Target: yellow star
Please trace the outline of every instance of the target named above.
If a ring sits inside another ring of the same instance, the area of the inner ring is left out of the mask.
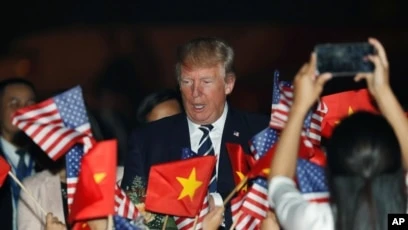
[[[348,116],[352,115],[354,112],[351,106],[349,106],[348,111]],[[340,120],[339,120],[335,122],[336,125],[340,123]]]
[[[196,180],[196,172],[195,168],[193,168],[188,178],[178,177],[176,177],[176,178],[183,187],[183,189],[178,198],[178,200],[182,199],[187,196],[189,195],[191,202],[195,194],[195,192],[202,184],[202,182]]]
[[[236,173],[238,176],[240,180],[241,183],[242,179],[243,181],[244,175],[242,172],[238,171],[236,171]],[[241,190],[243,191],[247,191],[247,185],[246,185],[242,187]]]
[[[97,184],[98,184],[106,177],[106,173],[104,172],[100,173],[95,173],[94,175],[94,179]]]
[[[266,174],[264,175],[269,175],[270,169],[268,168],[264,168],[262,171],[262,173]]]

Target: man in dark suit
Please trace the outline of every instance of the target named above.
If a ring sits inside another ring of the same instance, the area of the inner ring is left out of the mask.
[[[147,181],[150,167],[155,164],[181,159],[182,148],[189,148],[200,155],[216,155],[217,159],[213,180],[209,187],[210,193],[219,193],[224,200],[235,186],[231,163],[224,143],[238,143],[249,153],[248,141],[257,133],[268,126],[269,117],[237,111],[228,105],[226,98],[233,90],[236,78],[233,70],[234,50],[225,42],[216,38],[198,38],[190,41],[178,49],[178,61],[176,65],[176,71],[182,97],[185,113],[162,119],[134,132],[130,140],[133,145],[126,159],[124,175],[121,186],[125,189],[131,186],[133,179],[138,176]],[[229,228],[232,222],[230,208],[226,206],[225,217],[225,227]]]
[[[35,90],[33,84],[25,79],[15,78],[11,78],[0,82],[0,129],[1,133],[0,140],[0,154],[11,166],[13,173],[21,180],[25,177],[30,176],[34,171],[34,161],[27,151],[21,151],[22,149],[28,147],[24,145],[28,143],[25,135],[21,132],[11,122],[12,114],[18,109],[35,103]],[[8,177],[0,190],[0,205],[1,229],[8,230],[16,230],[17,207],[19,196],[19,187]]]

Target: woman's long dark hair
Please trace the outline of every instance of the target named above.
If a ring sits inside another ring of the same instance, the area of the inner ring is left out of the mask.
[[[331,198],[336,230],[372,230],[387,229],[387,213],[406,213],[406,190],[404,173],[400,148],[397,138],[388,122],[382,116],[363,112],[358,112],[344,119],[336,128],[327,146],[328,176]]]

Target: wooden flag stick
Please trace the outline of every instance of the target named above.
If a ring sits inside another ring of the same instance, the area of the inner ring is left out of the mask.
[[[235,194],[237,192],[245,185],[248,180],[248,178],[246,175],[237,186],[236,185],[232,192],[228,195],[224,201],[224,206],[230,201]]]
[[[47,217],[47,213],[38,202],[26,188],[14,174],[10,171],[9,170],[8,174],[20,187],[37,206],[43,213],[45,217],[46,215]]]
[[[107,230],[113,230],[113,216],[111,215],[108,216],[107,226]]]
[[[165,230],[166,228],[167,223],[169,218],[169,215],[166,215],[164,221],[164,223],[162,227],[162,230]]]
[[[238,220],[242,214],[242,210],[241,212],[240,210],[237,216],[236,221],[233,221],[232,226],[231,224],[230,230],[233,230],[236,226],[238,224]]]
[[[197,214],[195,217],[193,228],[193,230],[196,230],[198,219],[199,216]]]

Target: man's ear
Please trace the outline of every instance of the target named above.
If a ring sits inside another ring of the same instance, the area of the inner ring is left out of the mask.
[[[235,83],[236,77],[234,73],[228,73],[225,78],[225,91],[226,95],[229,95],[232,91],[234,87]]]

